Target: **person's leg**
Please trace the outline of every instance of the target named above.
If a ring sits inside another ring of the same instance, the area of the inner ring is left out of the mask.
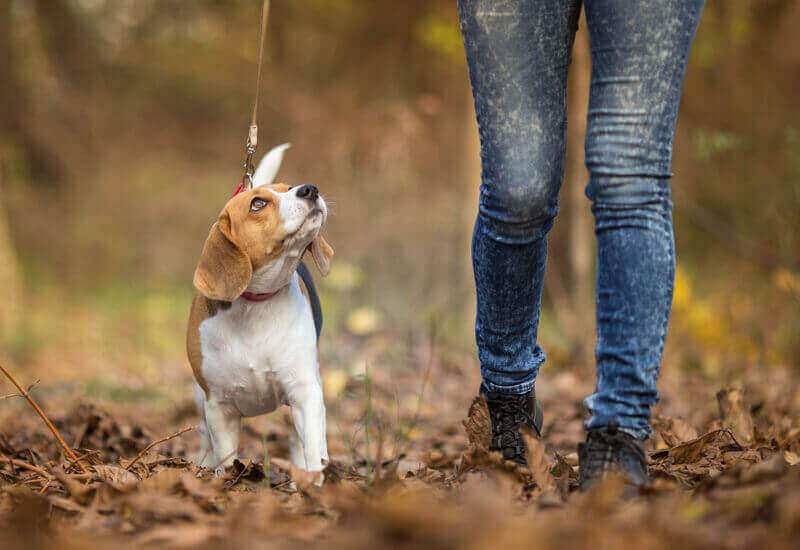
[[[558,210],[557,198],[564,171],[566,119],[566,82],[571,48],[579,10],[579,0],[459,0],[459,14],[475,105],[481,142],[482,176],[479,210],[472,242],[477,299],[476,337],[484,387],[493,392],[523,394],[531,390],[545,355],[537,343],[539,312],[546,257],[546,235]]]
[[[584,426],[589,430],[618,425],[620,431],[640,441],[650,436],[650,407],[659,400],[656,384],[666,335],[672,297],[675,261],[670,193],[670,165],[677,112],[690,49],[703,7],[703,0],[585,0],[592,55],[592,71],[586,142],[586,161],[590,176],[586,194],[592,200],[598,246],[597,269],[597,379],[595,393],[584,402],[591,415]]]

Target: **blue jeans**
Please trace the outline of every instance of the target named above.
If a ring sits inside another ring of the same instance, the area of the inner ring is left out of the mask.
[[[614,419],[627,432],[640,440],[650,436],[650,407],[660,399],[656,386],[668,323],[673,291],[675,260],[670,191],[672,145],[679,101],[690,49],[704,4],[703,0],[584,0],[591,47],[592,68],[586,139],[586,162],[590,175],[586,194],[591,201],[598,247],[596,289],[597,336],[595,393],[584,402],[590,414],[585,428],[603,427]],[[564,172],[566,149],[566,87],[571,50],[581,6],[580,0],[459,0],[459,14],[481,140],[482,180],[479,209],[472,242],[477,299],[476,336],[484,385],[495,392],[524,393],[532,388],[546,356],[536,340],[547,251],[546,236],[558,211],[558,195]]]

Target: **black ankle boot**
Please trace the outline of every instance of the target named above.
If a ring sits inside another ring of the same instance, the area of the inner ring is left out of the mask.
[[[537,437],[541,437],[543,418],[542,408],[536,400],[534,389],[524,394],[512,394],[490,391],[482,384],[479,393],[484,396],[488,406],[492,427],[492,435],[490,450],[501,452],[504,458],[516,462],[522,466],[527,466],[526,449],[520,433],[520,425],[526,425],[535,433]]]
[[[647,473],[647,460],[643,443],[630,435],[619,430],[619,424],[614,421],[605,427],[588,430],[586,442],[578,445],[579,465],[579,484],[581,490],[585,490],[603,478],[612,473],[622,476],[628,484],[638,487],[650,484],[650,479]]]

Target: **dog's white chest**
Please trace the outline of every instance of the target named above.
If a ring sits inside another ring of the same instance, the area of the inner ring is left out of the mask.
[[[273,410],[279,406],[296,380],[318,377],[316,334],[310,309],[295,275],[288,288],[264,302],[250,302],[240,298],[234,301],[228,309],[220,311],[200,324],[199,329],[203,360],[202,371],[210,390],[210,399],[233,406],[244,416],[256,416]],[[316,372],[304,372],[311,369]]]

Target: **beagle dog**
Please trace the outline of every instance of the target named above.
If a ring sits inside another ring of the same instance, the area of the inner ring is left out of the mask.
[[[269,413],[284,403],[290,405],[294,428],[291,444],[291,460],[296,467],[320,473],[327,458],[326,421],[317,347],[322,320],[319,300],[309,273],[301,259],[308,251],[323,277],[328,274],[333,250],[319,233],[327,218],[327,205],[313,185],[291,186],[272,183],[288,143],[271,150],[261,162],[253,178],[253,188],[234,195],[228,202],[211,228],[194,275],[195,294],[191,307],[187,333],[187,353],[194,375],[194,395],[200,418],[201,447],[197,460],[200,466],[214,468],[217,473],[236,459],[242,418]]]

